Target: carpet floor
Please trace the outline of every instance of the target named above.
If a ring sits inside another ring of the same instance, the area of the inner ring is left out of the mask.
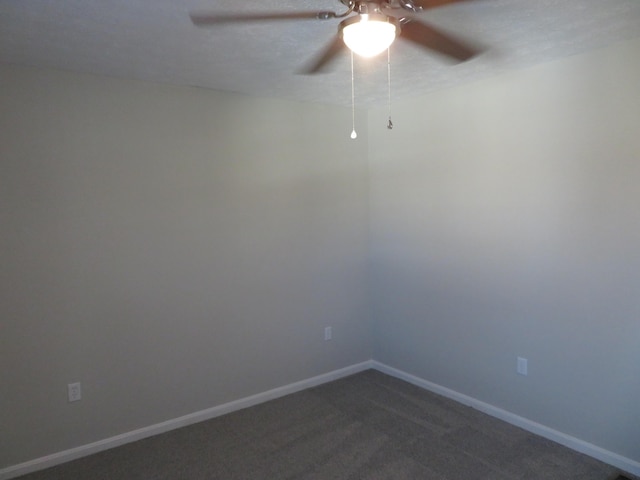
[[[539,479],[614,480],[622,473],[615,468],[460,404],[374,370],[369,370],[358,374],[207,421],[132,443],[21,477],[21,480],[269,480],[301,479],[308,480],[419,480],[526,480]]]

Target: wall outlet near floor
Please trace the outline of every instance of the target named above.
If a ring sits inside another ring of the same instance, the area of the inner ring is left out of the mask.
[[[521,357],[517,357],[517,373],[521,375],[526,376],[528,375],[528,360],[525,358]]]
[[[324,337],[325,341],[328,341],[332,339],[332,328],[331,326],[327,326],[324,330]]]
[[[68,401],[71,402],[75,402],[81,400],[82,396],[81,387],[81,383],[79,382],[75,382],[77,383],[72,383],[68,384]]]

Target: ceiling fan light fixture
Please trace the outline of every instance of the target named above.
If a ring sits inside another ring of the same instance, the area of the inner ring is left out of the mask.
[[[340,23],[340,32],[343,40],[347,47],[355,53],[364,57],[372,57],[386,50],[392,44],[400,29],[399,25],[395,19],[382,14],[374,13],[376,14],[361,14],[357,16],[349,18]]]

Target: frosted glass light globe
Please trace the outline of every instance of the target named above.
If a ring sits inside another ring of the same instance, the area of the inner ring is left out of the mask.
[[[350,18],[340,23],[342,38],[347,47],[357,54],[364,57],[372,57],[386,50],[393,42],[399,30],[397,23],[389,17],[379,14],[360,14],[359,16]]]

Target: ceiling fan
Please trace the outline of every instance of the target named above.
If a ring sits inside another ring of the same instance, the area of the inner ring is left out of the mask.
[[[331,11],[309,11],[236,14],[230,13],[211,14],[207,13],[194,13],[189,16],[195,26],[211,26],[230,23],[259,21],[302,20],[308,19],[327,20],[338,18],[345,18],[338,24],[338,34],[302,73],[312,74],[324,71],[329,65],[346,46],[354,52],[363,56],[373,56],[387,49],[396,37],[406,40],[459,62],[465,61],[481,53],[478,49],[416,18],[421,11],[466,0],[338,0],[346,7],[346,11],[339,13]]]

